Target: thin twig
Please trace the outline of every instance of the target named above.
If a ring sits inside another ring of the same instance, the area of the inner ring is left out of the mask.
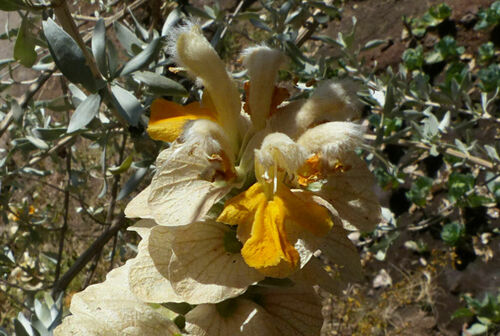
[[[19,99],[18,103],[21,109],[26,109],[26,108],[33,97],[42,87],[54,72],[54,69],[50,69],[45,73],[40,76],[36,83],[32,84],[28,89],[26,93]],[[0,123],[0,138],[8,128],[14,119],[14,111],[12,108],[8,113],[2,120]]]
[[[54,280],[54,283],[58,281],[60,274],[62,260],[63,256],[64,244],[65,237],[68,227],[69,205],[70,192],[71,178],[71,151],[68,151],[66,158],[67,183],[64,197],[64,209],[63,224],[60,231],[60,236],[58,254]]]
[[[116,203],[118,193],[120,178],[120,174],[114,176],[111,192],[111,198],[110,203],[108,207],[106,218],[106,223],[111,223],[113,220]],[[85,289],[90,283],[94,275],[102,252],[102,248],[95,256],[88,275],[84,284]],[[123,162],[124,155],[124,151],[126,146],[127,138],[127,133],[123,133],[122,143],[120,147],[119,156],[118,160],[117,165]],[[105,230],[110,230],[107,226]],[[114,262],[111,260],[111,264]]]
[[[446,148],[442,151],[446,154],[459,158],[463,159],[471,163],[476,164],[493,171],[497,171],[500,170],[500,166],[481,158],[460,152],[460,151],[450,148]],[[430,146],[420,142],[416,142],[404,139],[399,139],[395,142],[399,145],[406,146],[414,146],[421,149],[430,150],[431,148]],[[364,139],[371,141],[376,141],[376,136],[371,134],[365,134]]]
[[[221,31],[220,40],[222,40],[223,39],[229,27],[232,23],[235,17],[240,11],[242,9],[243,5],[245,2],[245,0],[241,0],[237,6],[234,12],[230,15],[226,25],[225,26],[222,32]]]
[[[126,221],[124,216],[122,213],[113,223],[108,230],[104,231],[80,256],[71,266],[59,279],[54,285],[52,291],[53,298],[58,295],[58,294],[66,289],[70,283],[81,271],[87,264],[109,241],[118,231],[126,226]]]

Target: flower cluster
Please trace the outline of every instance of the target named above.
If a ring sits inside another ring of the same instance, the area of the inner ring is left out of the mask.
[[[105,282],[74,296],[71,308],[72,315],[57,330],[56,335],[72,334],[76,330],[101,335],[93,329],[114,330],[103,334],[152,335],[172,335],[179,332],[163,312],[151,308],[153,303],[188,303],[190,310],[185,315],[185,333],[196,335],[319,335],[322,324],[321,307],[314,291],[315,286],[336,293],[345,283],[360,278],[361,266],[356,249],[347,237],[347,229],[372,230],[379,220],[380,208],[372,189],[374,180],[365,164],[354,151],[362,142],[362,128],[349,120],[358,119],[360,107],[351,80],[321,82],[309,99],[285,102],[289,92],[274,85],[284,57],[280,51],[261,46],[247,49],[242,57],[250,79],[245,85],[245,98],[242,105],[238,88],[219,57],[195,24],[180,29],[170,43],[170,50],[179,65],[204,86],[202,101],[184,105],[157,98],[152,104],[148,132],[151,138],[171,143],[157,158],[155,174],[150,185],[130,202],[124,212],[128,217],[141,219],[132,229],[138,232],[142,239],[138,247],[138,255],[124,266],[111,272]],[[317,257],[319,252],[337,267],[335,272],[327,272]]]

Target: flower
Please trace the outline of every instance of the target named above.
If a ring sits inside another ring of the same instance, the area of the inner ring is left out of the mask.
[[[179,65],[204,86],[202,101],[183,106],[160,98],[152,103],[148,132],[153,139],[171,142],[170,147],[161,152],[156,161],[156,171],[150,185],[128,204],[125,213],[128,217],[142,218],[133,228],[141,237],[137,256],[126,264],[118,274],[128,273],[128,280],[108,293],[118,297],[118,290],[123,291],[132,303],[123,306],[125,313],[133,306],[155,319],[147,320],[153,330],[162,319],[144,303],[189,303],[184,313],[187,332],[194,335],[319,335],[322,323],[320,303],[312,288],[316,286],[336,293],[348,282],[360,279],[361,267],[356,248],[347,236],[347,229],[371,230],[379,220],[380,208],[372,190],[373,180],[365,163],[353,151],[361,144],[363,132],[360,126],[349,121],[359,117],[359,106],[351,80],[321,82],[310,98],[284,103],[287,91],[274,85],[278,70],[285,60],[281,52],[264,46],[249,48],[242,54],[250,79],[244,88],[246,96],[242,105],[238,88],[215,51],[196,25],[189,25],[178,30],[169,43],[169,49]],[[328,272],[315,256],[317,252],[336,265],[335,272]],[[103,294],[105,310],[115,311],[114,299]],[[129,327],[111,321],[120,331]],[[109,280],[99,286],[115,283],[111,272]],[[75,326],[82,319],[75,309]]]
[[[154,309],[147,304],[138,300],[129,290],[128,281],[128,274],[130,261],[123,266],[115,269],[110,272],[103,283],[90,286],[82,292],[75,294],[72,298],[70,310],[72,315],[64,319],[62,324],[55,329],[54,335],[80,335],[115,336],[123,335],[136,336],[149,335],[153,336],[158,335],[180,335],[179,330],[165,311]]]
[[[166,281],[177,283],[175,262],[185,253],[190,243],[172,244],[181,230],[186,237],[199,237],[203,227],[220,227],[221,232],[229,230],[219,223],[237,226],[237,238],[243,245],[239,252],[247,265],[270,277],[287,277],[306,264],[333,226],[343,222],[369,231],[378,220],[378,204],[374,195],[369,189],[373,183],[365,164],[352,151],[362,142],[362,131],[358,125],[340,120],[357,117],[358,103],[353,94],[352,84],[347,81],[321,83],[310,99],[278,107],[284,95],[283,90],[276,88],[274,82],[280,65],[284,60],[281,52],[265,47],[256,47],[245,50],[243,58],[250,77],[243,112],[235,84],[227,73],[222,62],[196,26],[188,26],[178,32],[170,47],[178,62],[194,77],[199,78],[205,87],[202,102],[184,106],[163,100],[153,102],[148,132],[155,139],[173,141],[172,146],[161,153],[157,160],[157,171],[150,186],[142,192],[127,206],[126,213],[129,217],[150,218],[162,226],[188,226],[183,230],[158,227],[152,230],[147,242],[149,253],[155,267],[160,270]],[[230,284],[213,280],[227,289],[225,296],[220,293],[210,298],[202,295],[194,299],[191,290],[193,283],[175,286],[174,291],[189,301],[205,297],[208,302],[217,302],[238,294],[245,286],[234,292]],[[248,184],[255,181],[250,187],[226,201],[223,211],[214,218],[217,222],[206,221],[206,216],[211,208],[232,190]],[[189,275],[200,288],[204,294],[211,283],[198,272],[200,276]],[[216,244],[223,252],[225,232],[220,233]],[[321,183],[316,193],[306,189],[313,182]],[[249,285],[258,278],[250,277],[239,283]],[[362,186],[355,181],[350,181],[351,176],[368,183]],[[223,265],[221,253],[216,261]],[[371,212],[362,211],[368,204]],[[344,191],[350,199],[341,198]],[[345,190],[336,188],[340,183]]]

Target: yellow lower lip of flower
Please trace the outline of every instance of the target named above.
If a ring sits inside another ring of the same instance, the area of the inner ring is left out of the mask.
[[[299,233],[307,231],[317,236],[323,236],[327,234],[333,224],[327,209],[316,203],[312,198],[312,194],[304,191],[300,197],[291,192],[284,184],[279,183],[277,190],[272,199],[268,199],[265,194],[261,183],[257,182],[247,190],[227,201],[218,221],[233,225],[238,225],[238,237],[244,244],[241,252],[245,262],[267,276],[274,277],[287,277],[296,270],[300,263],[300,256],[292,243],[301,237]],[[292,236],[292,232],[299,232],[298,236]]]
[[[147,131],[151,138],[162,141],[171,142],[178,138],[182,132],[185,124],[189,121],[200,119],[207,119],[212,121],[216,121],[216,114],[209,109],[203,107],[197,102],[192,103],[185,106],[162,99],[156,99],[151,106],[151,114],[148,126]]]

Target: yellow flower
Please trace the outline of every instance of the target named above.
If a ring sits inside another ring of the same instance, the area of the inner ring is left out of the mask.
[[[233,225],[238,225],[238,237],[244,243],[241,253],[247,264],[255,268],[265,275],[273,277],[287,277],[300,266],[300,258],[299,254],[292,244],[300,237],[295,236],[305,230],[317,236],[325,236],[333,225],[328,210],[315,202],[312,198],[312,193],[307,192],[300,193],[300,197],[292,192],[282,182],[278,182],[276,193],[267,196],[263,184],[257,182],[246,191],[227,201],[218,221]]]
[[[280,51],[261,46],[247,49],[242,57],[251,81],[245,85],[246,101],[242,104],[235,84],[215,51],[196,25],[182,28],[170,42],[170,50],[177,62],[193,77],[199,79],[204,86],[202,101],[183,106],[161,99],[153,102],[148,132],[155,139],[173,142],[171,147],[160,154],[157,160],[157,171],[150,186],[136,197],[126,208],[127,216],[153,219],[158,224],[166,226],[188,225],[190,230],[199,230],[197,223],[204,220],[210,208],[224,197],[231,189],[250,184],[251,187],[227,201],[216,221],[237,226],[237,237],[242,244],[241,255],[249,266],[270,277],[287,277],[306,264],[320,243],[322,237],[327,236],[336,217],[356,218],[349,213],[352,208],[365,206],[363,201],[352,204],[363,196],[355,193],[355,199],[339,200],[330,198],[343,190],[325,191],[336,182],[331,180],[334,174],[342,182],[342,174],[349,170],[343,159],[360,143],[362,136],[359,126],[349,122],[337,121],[357,117],[359,108],[352,85],[346,81],[321,83],[310,99],[281,104],[286,95],[286,91],[275,86],[278,69],[285,59]],[[152,229],[149,241],[149,251],[157,267],[170,269],[169,263],[162,264],[157,252],[151,250],[153,243],[173,249],[182,247],[163,240],[156,242],[163,229]],[[324,192],[313,193],[303,189],[313,182],[324,183]],[[364,217],[365,229],[375,221],[373,216]],[[339,202],[341,211],[330,204],[324,200]],[[165,271],[164,276],[173,282],[170,272]],[[173,256],[184,253],[172,250]]]

